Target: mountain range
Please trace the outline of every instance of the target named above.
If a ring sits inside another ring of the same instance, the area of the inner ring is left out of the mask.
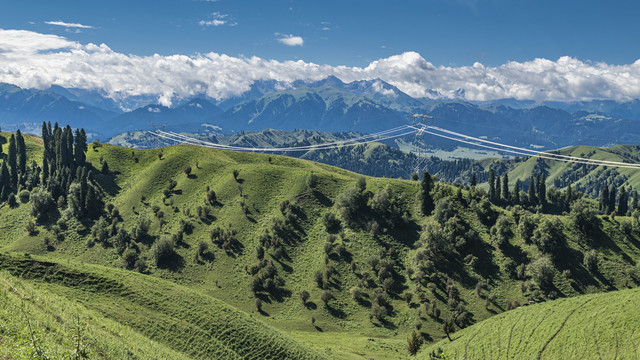
[[[0,84],[0,127],[9,130],[19,128],[26,132],[39,133],[41,121],[62,122],[86,129],[92,139],[106,140],[125,131],[146,130],[159,126],[176,131],[196,132],[213,129],[221,134],[230,135],[244,130],[257,131],[265,129],[293,130],[302,129],[329,132],[348,132],[371,133],[410,123],[407,115],[415,112],[432,114],[434,125],[476,137],[483,137],[512,145],[540,149],[553,149],[579,144],[595,146],[609,146],[625,143],[640,144],[640,133],[636,125],[640,117],[640,100],[619,103],[614,101],[564,102],[547,102],[541,103],[511,99],[475,103],[453,100],[435,100],[428,98],[413,98],[394,86],[378,79],[345,83],[334,76],[312,83],[297,82],[285,84],[274,81],[256,81],[250,90],[237,97],[217,101],[202,94],[168,107],[157,104],[148,96],[132,97],[117,101],[98,91],[65,88],[54,86],[46,90],[24,89],[8,84]],[[448,140],[429,137],[427,142],[430,147],[440,149],[453,149],[460,145]]]

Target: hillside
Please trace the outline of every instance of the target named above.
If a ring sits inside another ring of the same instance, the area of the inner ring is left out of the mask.
[[[445,339],[423,350],[418,359],[433,359],[432,353],[439,354],[442,350],[441,358],[452,359],[463,358],[538,359],[617,358],[636,358],[640,349],[640,335],[637,330],[640,319],[640,313],[637,304],[640,289],[633,289],[602,294],[588,295],[522,307],[494,317],[453,334],[452,341]]]
[[[594,236],[582,237],[572,217],[531,213],[518,207],[508,211],[492,206],[483,190],[435,183],[429,194],[428,216],[422,215],[421,181],[366,177],[319,163],[275,155],[240,153],[184,145],[145,150],[106,145],[90,147],[86,155],[92,174],[86,181],[102,190],[104,206],[94,219],[79,215],[72,195],[57,197],[56,205],[40,220],[31,215],[35,197],[41,198],[41,191],[28,188],[13,206],[0,206],[0,267],[29,279],[24,281],[78,303],[175,351],[202,358],[216,354],[215,349],[252,349],[264,347],[263,337],[249,331],[246,340],[207,330],[229,323],[233,329],[246,325],[284,347],[266,348],[261,357],[309,353],[330,358],[402,358],[406,353],[406,337],[417,328],[428,342],[444,338],[443,322],[451,318],[462,329],[531,300],[542,302],[556,298],[635,287],[639,280],[634,270],[640,255],[640,224],[636,217],[596,217]],[[41,138],[26,137],[28,154],[40,163]],[[228,321],[217,308],[239,320]],[[221,341],[228,347],[207,347]]]

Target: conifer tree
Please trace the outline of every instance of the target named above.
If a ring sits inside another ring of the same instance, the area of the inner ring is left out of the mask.
[[[3,162],[1,167],[0,170],[0,193],[4,192],[6,188],[8,191],[11,187],[11,183],[10,174],[8,169],[7,162]],[[6,198],[0,196],[1,200],[5,200]],[[5,194],[8,195],[8,192]]]
[[[474,187],[477,185],[477,182],[475,174],[472,174],[471,181],[471,186]]]
[[[571,204],[573,200],[573,193],[571,184],[569,184],[566,192],[565,199],[565,210],[568,211],[570,210]]]
[[[83,128],[79,130],[76,130],[75,135],[75,145],[74,149],[75,161],[76,166],[80,167],[85,166],[86,161],[87,141],[86,134]]]
[[[520,187],[519,180],[516,180],[516,182],[513,189],[513,204],[516,205],[520,203]]]
[[[501,199],[501,188],[500,175],[497,175],[495,181],[494,189],[495,193],[495,198],[496,202],[499,202]]]
[[[625,216],[628,210],[628,198],[625,187],[621,187],[619,194],[618,207],[618,215],[621,216]]]
[[[431,195],[431,191],[434,186],[433,180],[431,176],[428,171],[424,171],[421,183],[421,198],[422,204],[421,208],[424,215],[429,215],[433,208],[433,200]]]
[[[632,210],[638,210],[638,192],[634,190],[631,204],[632,208]]]
[[[22,177],[26,172],[27,157],[25,141],[23,136],[19,128],[16,133],[16,146],[17,154],[18,174]]]
[[[9,141],[8,158],[8,164],[10,172],[10,189],[17,189],[18,176],[17,159],[17,150],[15,136],[16,135],[12,134]]]
[[[546,175],[542,173],[541,177],[539,174],[538,179],[539,177],[538,189],[537,187],[538,193],[539,202],[542,206],[546,205]]]
[[[609,207],[609,190],[607,186],[604,186],[601,193],[600,202],[600,211],[605,214],[607,214],[610,212]]]
[[[535,180],[533,176],[530,176],[529,182],[528,195],[528,200],[531,205],[535,205],[536,203],[535,181]]]
[[[612,184],[609,191],[608,213],[609,212],[615,212],[616,210],[616,188]]]
[[[490,169],[489,174],[489,181],[488,179],[489,187],[489,200],[494,201],[495,201],[495,174],[493,169]]]
[[[508,174],[505,174],[503,177],[502,188],[502,195],[506,201],[510,201],[510,196],[508,184]]]

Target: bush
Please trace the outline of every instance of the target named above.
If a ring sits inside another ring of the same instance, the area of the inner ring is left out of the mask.
[[[55,206],[53,199],[51,195],[48,191],[44,190],[38,190],[33,192],[31,196],[31,201],[32,205],[31,209],[31,213],[39,222],[46,218],[48,214]]]
[[[552,219],[545,217],[538,225],[533,234],[534,241],[540,250],[545,254],[549,254],[552,256],[557,256],[559,251],[564,245],[563,226],[559,219],[555,217]]]
[[[307,306],[307,301],[309,300],[310,296],[309,292],[305,290],[301,290],[303,291],[300,291],[299,296],[302,302],[303,306]]]
[[[325,290],[321,295],[321,300],[324,302],[325,306],[329,306],[329,303],[330,301],[335,299],[335,296],[331,290]]]
[[[138,258],[138,253],[135,249],[131,248],[127,248],[123,253],[122,257],[123,261],[123,265],[128,268],[132,268],[136,262]]]
[[[340,228],[340,221],[333,212],[326,212],[323,216],[323,223],[327,232],[333,233],[338,231]]]
[[[407,340],[407,350],[410,356],[411,355],[416,355],[416,354],[419,350],[423,342],[423,340],[421,336],[417,331],[413,330],[411,334],[409,336]]]
[[[26,229],[29,236],[34,236],[36,233],[36,224],[31,220],[25,225]]]
[[[592,272],[596,271],[598,267],[599,258],[597,252],[594,250],[589,250],[585,255],[583,261],[585,268]]]
[[[175,253],[173,241],[167,237],[163,237],[155,243],[151,248],[151,252],[152,256],[155,261],[157,266],[166,266],[171,259]]]
[[[30,196],[30,192],[27,190],[22,190],[19,194],[19,198],[21,203],[27,203],[29,200]]]
[[[552,262],[548,256],[544,256],[539,258],[533,262],[529,266],[529,270],[534,281],[541,287],[545,287],[551,285],[555,274],[555,269]]]

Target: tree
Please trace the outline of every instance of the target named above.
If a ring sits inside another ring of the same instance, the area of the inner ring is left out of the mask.
[[[307,301],[309,300],[310,296],[309,292],[305,290],[301,290],[303,291],[300,291],[299,295],[303,305],[304,306],[306,307],[307,305]]]
[[[87,141],[87,137],[84,129],[79,129],[81,130],[76,130],[75,135],[75,144],[74,151],[75,163],[77,167],[81,167],[85,166],[86,162]]]
[[[15,136],[16,135],[12,134],[9,141],[8,157],[7,159],[10,172],[10,183],[11,189],[17,188],[18,178],[17,155],[17,148],[16,143]]]
[[[616,210],[616,189],[613,184],[611,187],[609,191],[608,210],[610,212],[615,212]]]
[[[599,225],[599,219],[596,215],[596,211],[592,207],[590,203],[584,199],[580,199],[571,205],[569,217],[575,230],[577,230],[582,236],[587,237],[597,229]]]
[[[416,355],[422,345],[423,341],[422,336],[415,330],[413,330],[411,334],[409,336],[407,340],[407,350],[410,356]]]
[[[620,190],[619,194],[618,207],[618,212],[617,212],[619,216],[625,216],[628,210],[628,198],[626,190],[627,189],[623,186]]]
[[[443,324],[443,329],[449,341],[453,341],[452,340],[450,335],[454,332],[455,332],[455,324],[453,319],[452,318],[448,318],[450,319],[445,320]]]
[[[631,204],[632,210],[638,210],[638,192],[636,191],[633,192],[632,200]]]
[[[546,204],[546,176],[544,173],[540,176],[539,174],[539,177],[538,192],[539,203],[543,206],[547,205]]]
[[[512,197],[513,195],[513,201],[512,199],[513,204],[517,204],[516,205],[520,203],[520,185],[519,180],[516,180],[516,182],[514,185],[513,192]]]
[[[495,201],[498,202],[501,200],[501,186],[500,175],[497,175],[495,179],[494,192],[495,190]]]
[[[335,299],[335,297],[332,291],[330,290],[325,290],[321,295],[321,299],[328,308],[329,304],[330,301]]]
[[[106,160],[102,162],[101,173],[105,175],[108,175],[110,170]]]
[[[508,174],[506,174],[503,176],[502,183],[502,195],[503,197],[507,202],[511,200],[509,190],[508,181]]]
[[[183,170],[185,174],[186,174],[188,178],[189,177],[192,171],[192,170],[191,166],[187,165],[188,166],[185,166]]]
[[[601,193],[600,200],[600,209],[601,213],[606,214],[610,213],[609,208],[609,191],[607,186],[604,186]]]
[[[596,251],[592,249],[592,250],[588,251],[584,256],[583,263],[586,269],[592,272],[596,271],[598,267],[598,264],[599,260],[598,255]]]
[[[493,169],[490,169],[489,174],[489,181],[488,179],[489,186],[489,199],[493,202],[495,202],[495,194],[496,196],[495,189],[495,174]]]
[[[431,193],[434,186],[433,180],[431,176],[428,171],[424,171],[421,183],[421,207],[422,213],[426,216],[430,214],[433,209],[433,199]]]
[[[534,281],[541,287],[546,287],[552,284],[553,278],[555,274],[555,269],[552,262],[548,256],[543,256],[532,262],[529,266],[529,270]]]
[[[472,174],[471,181],[471,186],[474,187],[477,185],[477,182],[475,174]]]
[[[21,177],[26,173],[27,156],[25,142],[23,136],[19,128],[16,132],[16,145],[18,165],[18,171]]]
[[[157,266],[166,266],[168,261],[169,261],[175,253],[174,247],[174,243],[172,239],[168,237],[163,237],[156,242],[155,242],[151,248],[151,252],[152,256],[155,261]]]
[[[34,191],[31,195],[31,214],[39,221],[43,220],[48,214],[55,206],[55,204],[51,195],[48,191],[41,189],[40,190]]]
[[[318,183],[318,177],[314,172],[310,173],[307,179],[307,185],[310,189],[314,189],[317,187]]]
[[[548,217],[544,217],[540,222],[533,234],[534,241],[543,254],[548,254],[552,256],[557,256],[558,252],[564,245],[564,240],[561,221],[556,217],[549,219]]]
[[[535,181],[535,180],[533,176],[530,176],[529,182],[528,193],[528,200],[531,205],[535,205],[536,203]]]

